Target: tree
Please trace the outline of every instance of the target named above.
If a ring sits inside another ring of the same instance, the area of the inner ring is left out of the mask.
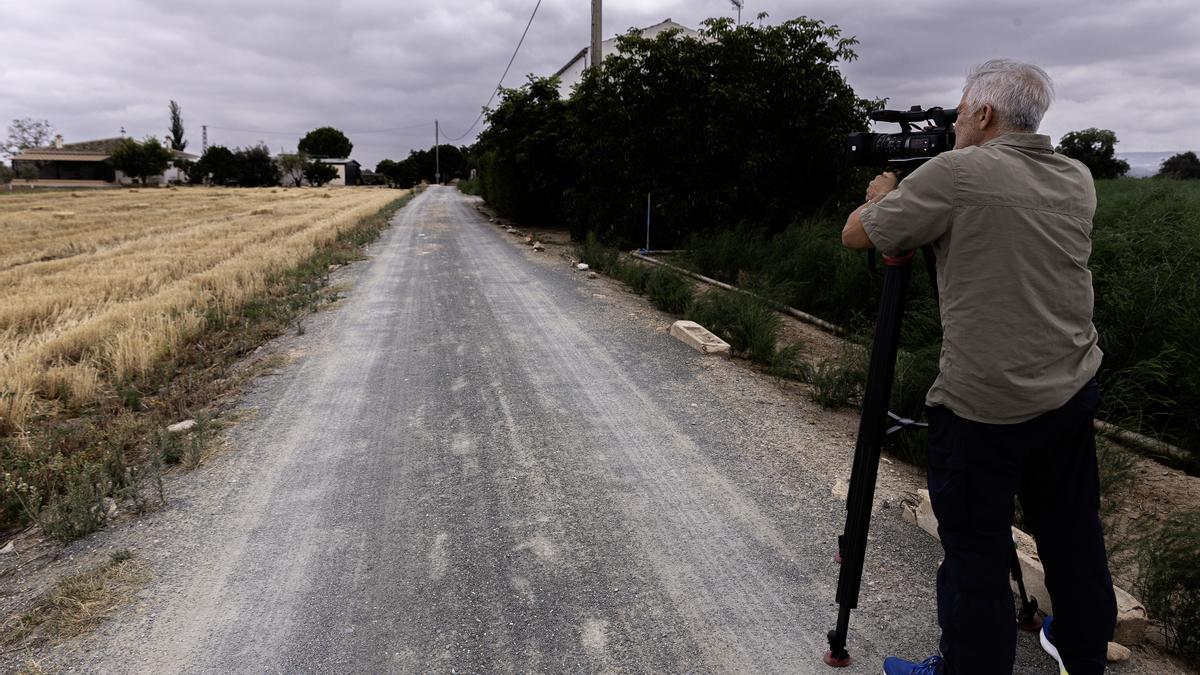
[[[170,124],[169,132],[171,136],[172,147],[177,150],[181,151],[185,150],[187,143],[184,137],[184,129],[180,107],[176,101],[172,100],[169,102]]]
[[[279,163],[282,173],[283,178],[287,179],[292,181],[295,187],[301,187],[305,177],[305,171],[310,163],[306,155],[302,153],[286,154],[280,156]]]
[[[699,40],[668,30],[650,39],[634,33],[618,38],[618,52],[605,59],[604,67],[589,69],[569,100],[560,100],[556,81],[533,78],[519,89],[505,90],[475,148],[485,198],[511,216],[536,222],[565,222],[577,239],[592,231],[622,246],[645,241],[646,196],[651,193],[654,206],[654,245],[671,248],[701,230],[736,227],[740,223],[777,231],[796,219],[861,195],[845,150],[847,134],[866,129],[867,112],[875,103],[858,97],[839,70],[842,63],[855,59],[854,40],[818,20],[799,18],[776,25],[736,23],[726,18],[705,21]]]
[[[7,184],[11,182],[15,176],[14,171],[6,165],[0,163],[0,184]]]
[[[160,143],[157,138],[151,136],[141,143],[127,138],[120,141],[112,153],[112,161],[114,167],[129,176],[138,178],[141,183],[145,184],[149,176],[162,174],[170,165],[172,157],[171,152]]]
[[[383,160],[378,163],[375,170],[386,177],[389,186],[408,189],[418,181],[418,171],[415,162],[412,158],[413,152],[409,158],[398,162],[388,159]]]
[[[304,177],[311,185],[318,186],[323,186],[338,177],[338,171],[335,166],[318,161],[312,161],[304,171]]]
[[[1172,156],[1164,161],[1156,175],[1160,177],[1179,179],[1200,179],[1200,161],[1195,152],[1189,151]]]
[[[341,131],[329,126],[319,128],[309,132],[299,142],[298,151],[314,158],[349,158],[353,147],[349,139]]]
[[[1056,150],[1062,154],[1079,161],[1087,166],[1095,179],[1108,179],[1121,177],[1130,170],[1129,163],[1114,157],[1114,146],[1118,141],[1114,132],[1106,129],[1089,128],[1082,131],[1070,131],[1060,139],[1060,143]]]
[[[25,149],[48,146],[54,134],[54,128],[48,120],[36,120],[32,118],[22,118],[14,119],[7,129],[8,137],[3,148],[5,154],[14,155]]]
[[[235,153],[236,166],[235,180],[240,187],[265,187],[278,185],[280,181],[280,168],[265,145],[259,145],[239,150]]]
[[[193,183],[199,183],[207,180],[216,185],[225,185],[236,180],[237,166],[237,158],[234,152],[223,146],[215,145],[208,147],[201,158],[197,161],[194,171],[189,174],[189,180]]]

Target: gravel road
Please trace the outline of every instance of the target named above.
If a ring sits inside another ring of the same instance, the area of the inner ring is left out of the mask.
[[[515,245],[454,189],[434,187],[401,210],[368,261],[348,271],[353,288],[342,307],[315,315],[290,346],[296,358],[276,375],[261,379],[239,405],[258,413],[231,431],[228,450],[173,483],[169,508],[91,542],[134,547],[157,576],[137,600],[90,636],[46,654],[51,665],[75,672],[679,672],[826,673],[821,657],[835,616],[833,547],[844,518],[842,502],[830,492],[834,473],[847,476],[851,444],[844,415],[836,436],[815,422],[833,418],[742,366],[701,356],[664,334],[669,321],[634,298],[613,298],[614,288]],[[936,644],[932,578],[941,554],[936,541],[882,506],[875,517],[862,607],[852,618],[853,673],[876,673],[888,653],[924,658]],[[1018,673],[1054,672],[1029,635],[1021,637]]]

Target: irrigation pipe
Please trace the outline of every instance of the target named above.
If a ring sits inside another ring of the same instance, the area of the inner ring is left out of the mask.
[[[1122,442],[1143,454],[1155,459],[1166,459],[1181,467],[1195,466],[1197,462],[1188,452],[1178,447],[1117,426],[1101,420],[1095,420],[1094,425],[1098,432]],[[791,307],[765,299],[753,293],[648,256],[634,250],[630,255],[646,262],[671,269],[692,278],[713,286],[752,297],[764,302],[781,312],[818,327],[840,337],[847,337],[848,333],[845,329],[814,316]],[[649,253],[666,253],[651,250]]]
[[[662,266],[703,282],[730,291],[746,295],[764,302],[776,310],[813,325],[841,337],[847,337],[849,333],[842,328],[812,315],[782,304],[767,299],[745,290],[647,256],[635,251],[629,255],[652,264]]]

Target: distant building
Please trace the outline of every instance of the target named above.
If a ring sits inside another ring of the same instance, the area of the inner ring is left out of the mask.
[[[589,65],[590,47],[584,47],[576,55],[554,74],[560,81],[559,89],[561,97],[565,98],[569,96],[572,88],[582,80],[583,72]],[[687,37],[700,38],[699,32],[667,18],[658,24],[635,30],[641,37],[652,39],[664,31],[674,29],[679,31],[682,36]],[[618,52],[617,43],[617,36],[603,41],[601,51],[604,59]]]
[[[117,146],[126,137],[118,137],[70,143],[64,143],[61,135],[56,135],[54,144],[48,147],[27,149],[12,157],[12,167],[19,176],[23,169],[33,168],[37,173],[37,184],[49,186],[79,186],[114,184],[130,185],[134,180],[114,168],[110,157]],[[163,175],[148,177],[148,185],[187,179],[181,170],[172,165]],[[175,160],[197,161],[198,156],[177,150],[171,150]]]
[[[332,165],[336,167],[338,171],[338,177],[331,181],[328,185],[337,186],[353,186],[361,184],[361,166],[356,160],[348,159],[316,159],[322,163]]]

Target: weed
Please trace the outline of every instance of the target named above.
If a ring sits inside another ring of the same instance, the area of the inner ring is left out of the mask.
[[[204,452],[210,433],[212,417],[208,414],[199,414],[194,418],[196,423],[191,430],[191,437],[187,449],[187,466],[191,469],[197,468],[202,461]]]
[[[719,290],[713,290],[696,298],[687,309],[687,318],[701,324],[730,344],[733,350],[760,364],[770,366],[775,359],[777,348],[777,336],[781,320],[779,314],[760,300],[750,296]]]
[[[594,232],[589,232],[584,242],[576,247],[576,255],[593,269],[599,272],[610,273],[617,265],[619,261],[619,249],[602,244]]]
[[[1138,542],[1138,595],[1152,616],[1161,621],[1168,645],[1193,664],[1200,664],[1200,564],[1200,511],[1173,515],[1164,524],[1145,535]]]
[[[142,410],[142,394],[134,386],[126,386],[121,388],[118,392],[122,405],[130,411],[137,412]]]
[[[650,276],[651,270],[647,265],[637,262],[625,262],[619,261],[611,273],[619,280],[626,284],[634,292],[640,295],[646,293],[647,282]]]
[[[861,397],[866,377],[868,353],[863,346],[847,342],[839,355],[820,362],[815,365],[805,364],[800,369],[801,380],[811,386],[810,397],[813,401],[825,407],[835,408],[855,404]]]
[[[157,451],[157,455],[164,464],[171,465],[179,464],[183,457],[183,447],[177,435],[160,429],[154,431],[155,444]]]
[[[62,494],[54,494],[36,516],[36,520],[46,536],[65,543],[100,529],[104,523],[106,515],[104,499],[109,493],[112,484],[101,467],[89,462],[81,462],[72,470],[66,473],[66,488]]]
[[[646,291],[652,303],[660,310],[677,315],[683,315],[693,299],[693,288],[691,282],[678,273],[664,267],[655,267],[649,274],[646,280]]]

